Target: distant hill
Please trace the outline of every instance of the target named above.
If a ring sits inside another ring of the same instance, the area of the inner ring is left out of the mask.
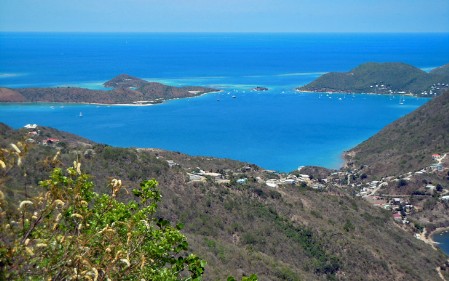
[[[169,99],[191,97],[218,90],[215,89],[197,86],[175,87],[166,85],[159,83],[150,82],[124,74],[122,74],[105,83],[104,86],[114,88],[111,90],[92,90],[83,88],[73,87],[39,88],[22,88],[14,89],[0,88],[0,102],[48,102],[71,103],[88,103],[111,104],[150,104],[159,103]]]
[[[449,64],[435,69],[428,73],[420,69],[410,65],[402,63],[365,63],[355,68],[349,72],[333,72],[325,74],[314,81],[302,87],[296,89],[300,91],[327,92],[375,93],[380,94],[413,94],[419,96],[434,96],[440,94],[449,88]]]
[[[449,91],[430,101],[426,104],[413,112],[387,126],[377,134],[362,143],[347,153],[348,161],[356,168],[363,165],[368,165],[369,174],[381,176],[402,174],[406,172],[418,170],[433,163],[432,154],[449,152]]]
[[[120,178],[125,186],[133,187],[143,179],[156,178],[163,196],[158,216],[185,224],[183,231],[187,236],[192,249],[208,262],[204,280],[224,280],[230,275],[238,277],[255,272],[261,280],[439,280],[436,267],[444,264],[446,257],[399,227],[394,223],[390,212],[380,208],[373,207],[361,198],[354,198],[340,189],[318,191],[311,188],[290,185],[277,188],[270,187],[259,180],[280,178],[279,174],[263,170],[254,165],[231,160],[189,156],[184,154],[153,149],[126,149],[97,144],[69,134],[48,128],[25,129],[15,130],[0,124],[0,144],[4,146],[24,138],[32,138],[33,142],[21,167],[11,170],[6,179],[5,195],[10,202],[21,200],[34,192],[38,181],[43,179],[54,166],[68,167],[76,158],[81,161],[83,170],[93,175],[98,192],[109,192],[108,181],[112,178]],[[230,181],[221,184],[212,178],[212,174],[199,181],[191,179],[191,174],[200,170],[220,174]],[[118,195],[126,199],[133,194],[123,192]],[[311,168],[311,172],[322,173],[319,168]],[[49,137],[53,140],[51,144],[43,144]],[[56,161],[52,160],[59,149],[60,153]],[[239,184],[237,179],[247,179]]]

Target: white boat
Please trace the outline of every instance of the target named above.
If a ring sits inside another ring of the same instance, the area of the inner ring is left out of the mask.
[[[79,117],[83,117],[83,115],[81,111],[79,114]]]

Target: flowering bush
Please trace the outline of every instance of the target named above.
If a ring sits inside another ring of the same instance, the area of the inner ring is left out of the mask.
[[[185,237],[180,231],[182,225],[172,226],[168,221],[154,218],[158,202],[161,197],[155,180],[142,181],[139,188],[132,191],[138,200],[125,203],[117,200],[116,196],[123,188],[120,180],[114,179],[109,183],[111,194],[98,194],[93,191],[94,186],[88,175],[82,173],[79,162],[74,162],[73,166],[64,171],[59,168],[54,169],[49,178],[39,183],[43,190],[39,195],[20,202],[16,210],[9,208],[2,192],[0,196],[1,226],[0,264],[1,272],[0,279],[16,280],[25,279],[68,280],[199,280],[204,270],[205,262],[193,254],[187,253],[188,245]],[[5,169],[16,162],[9,162],[4,159],[0,168]],[[10,155],[16,157],[20,150],[16,145]]]

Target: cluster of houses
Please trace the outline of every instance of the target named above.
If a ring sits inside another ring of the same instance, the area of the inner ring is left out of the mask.
[[[308,186],[314,189],[323,189],[326,187],[316,180],[312,180],[310,176],[305,174],[293,175],[295,174],[282,174],[269,170],[260,171],[267,175],[268,179],[264,179],[258,175],[250,180],[268,186],[268,187],[275,188],[290,186],[301,186],[303,187]],[[190,182],[205,182],[209,180],[221,184],[231,184],[231,179],[237,184],[246,184],[249,180],[246,172],[251,171],[252,167],[243,167],[240,171],[225,170],[221,173],[205,171],[198,167],[192,171],[187,172]],[[179,166],[177,163],[172,160],[166,160],[170,167]]]
[[[356,195],[364,198],[376,206],[392,211],[392,215],[394,220],[405,224],[409,223],[406,216],[420,210],[420,207],[412,205],[408,202],[407,203],[408,196],[395,197],[390,199],[386,199],[387,197],[377,195],[377,192],[381,187],[386,186],[391,182],[398,182],[402,180],[407,182],[411,181],[413,177],[442,171],[449,168],[445,168],[443,162],[447,154],[442,155],[438,154],[433,154],[432,157],[435,163],[425,168],[415,172],[410,172],[399,177],[388,177],[381,180],[383,181],[372,181],[367,183],[363,186],[360,184],[356,185],[361,189]],[[449,193],[449,190],[444,189],[440,186],[429,183],[425,185],[426,194],[433,194],[436,192],[441,192],[440,200],[449,202],[449,195],[444,195]]]
[[[60,142],[60,140],[56,138],[46,138],[40,141],[37,141],[37,137],[40,136],[40,131],[37,124],[27,124],[23,127],[28,130],[26,142],[29,143],[38,143],[44,145],[49,145],[56,144]]]
[[[445,91],[449,89],[449,84],[441,83],[435,83],[437,84],[433,84],[428,91],[424,91],[420,94],[423,96],[433,96],[438,95]]]

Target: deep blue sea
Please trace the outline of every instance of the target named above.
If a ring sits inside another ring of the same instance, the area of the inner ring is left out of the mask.
[[[449,34],[255,34],[163,33],[159,34],[119,33],[0,33],[0,86],[14,88],[23,87],[74,86],[101,89],[104,82],[122,73],[173,85],[199,85],[217,87],[222,92],[145,107],[50,104],[28,105],[0,104],[0,121],[17,128],[29,123],[50,126],[86,137],[98,142],[125,147],[154,147],[178,151],[189,154],[231,158],[257,164],[268,169],[291,171],[302,165],[318,165],[337,169],[342,164],[341,153],[368,138],[393,121],[424,104],[428,100],[407,97],[404,105],[399,105],[399,98],[395,96],[296,93],[293,89],[307,83],[329,71],[347,71],[364,62],[406,62],[426,70],[449,63]],[[256,86],[269,87],[269,92],[258,93],[249,91]]]
[[[447,231],[443,231],[445,232],[436,233],[432,235],[432,239],[439,244],[436,245],[445,253],[445,254],[449,256],[449,232]]]

